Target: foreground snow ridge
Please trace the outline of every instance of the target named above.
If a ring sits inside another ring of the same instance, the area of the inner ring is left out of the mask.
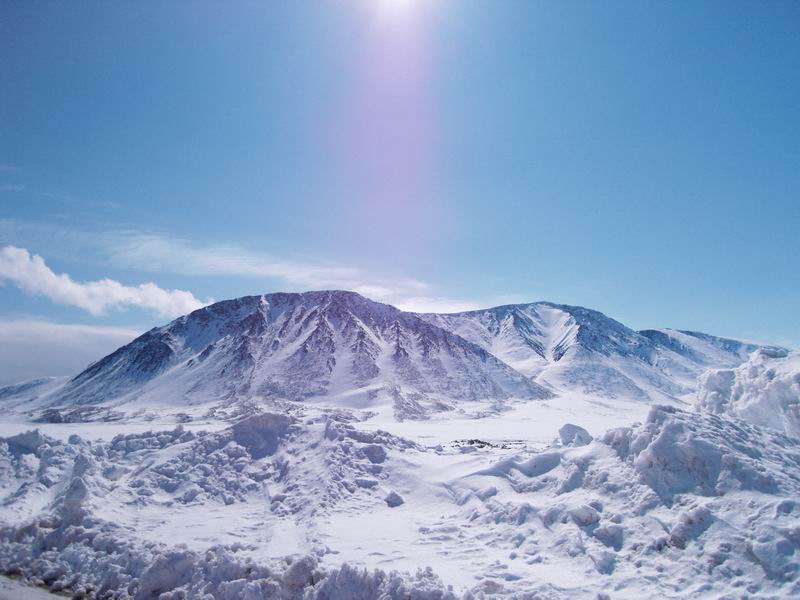
[[[87,441],[76,435],[63,442],[33,430],[0,441],[0,480],[3,496],[0,538],[0,571],[79,598],[185,599],[221,600],[271,598],[293,599],[638,598],[798,597],[800,590],[800,441],[773,430],[715,414],[686,412],[669,406],[653,407],[643,424],[613,429],[595,439],[581,427],[570,425],[547,448],[499,448],[487,443],[428,447],[379,430],[368,431],[347,411],[315,411],[292,405],[281,411],[254,413],[219,431],[207,432],[176,429],[118,436],[109,441]],[[424,557],[434,564],[405,572],[343,564],[361,541],[379,534],[386,546],[369,548],[387,564],[411,564],[398,555]],[[272,545],[281,539],[291,541],[279,549]]]

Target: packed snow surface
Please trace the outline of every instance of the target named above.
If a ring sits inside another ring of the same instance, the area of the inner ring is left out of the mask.
[[[737,368],[710,370],[701,377],[698,393],[699,408],[719,414],[730,414],[754,423],[774,428],[796,437],[800,436],[800,352],[786,352],[762,350],[754,353],[748,361]]]
[[[544,445],[509,439],[469,440],[427,446],[379,429],[370,430],[351,412],[288,406],[282,411],[253,413],[227,428],[205,433],[178,427],[90,441],[74,434],[65,441],[27,430],[0,441],[1,491],[0,570],[57,590],[111,597],[152,598],[358,598],[533,597],[563,598],[642,597],[796,596],[800,591],[800,440],[729,417],[693,413],[666,406],[652,408],[643,423],[594,433],[572,423]]]
[[[636,332],[596,311],[542,302],[448,315],[414,315],[343,291],[247,297],[210,306],[152,331],[68,380],[48,379],[0,389],[5,416],[0,426],[0,572],[16,580],[0,580],[0,595],[24,583],[82,598],[253,600],[262,598],[440,600],[462,598],[622,599],[663,598],[787,598],[800,596],[800,442],[797,429],[797,354],[696,333],[666,329]]]

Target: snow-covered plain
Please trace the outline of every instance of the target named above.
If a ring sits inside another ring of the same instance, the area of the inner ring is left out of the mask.
[[[48,380],[0,391],[5,413],[0,429],[0,571],[47,589],[81,597],[150,599],[371,598],[763,598],[800,596],[800,441],[790,428],[746,419],[754,414],[710,407],[707,369],[736,372],[782,352],[700,334],[665,330],[635,332],[593,311],[543,303],[453,315],[404,316],[393,309],[334,293],[243,299],[179,320],[99,362],[73,380]],[[702,374],[697,408],[693,378]]]

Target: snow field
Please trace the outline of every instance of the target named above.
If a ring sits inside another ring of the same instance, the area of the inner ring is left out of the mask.
[[[7,436],[0,445],[1,520],[0,569],[56,591],[67,590],[78,597],[146,599],[321,598],[601,598],[640,598],[648,594],[667,598],[792,597],[800,593],[800,441],[733,418],[655,406],[640,425],[588,432],[577,425],[558,428],[544,445],[494,443],[426,444],[367,427],[357,413],[306,408],[284,413],[255,413],[220,431],[168,430],[136,433],[91,442],[73,434],[66,442],[35,432]]]

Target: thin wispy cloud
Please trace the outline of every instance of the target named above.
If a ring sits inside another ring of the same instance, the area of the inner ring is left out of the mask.
[[[373,277],[358,268],[326,263],[303,262],[278,258],[268,254],[255,252],[233,245],[193,245],[186,241],[158,234],[129,232],[115,236],[115,241],[108,251],[111,260],[118,266],[134,269],[190,275],[235,275],[282,280],[291,290],[318,289],[344,289],[354,291],[372,299],[393,304],[402,309],[426,312],[453,312],[478,308],[476,303],[432,294],[429,285],[421,281],[406,279],[391,281]]]
[[[20,192],[26,189],[26,184],[10,183],[0,183],[0,192]]]
[[[199,277],[245,277],[255,279],[252,293],[275,291],[303,291],[315,289],[344,289],[354,291],[374,300],[391,304],[405,310],[424,312],[455,312],[479,308],[487,304],[466,299],[454,298],[439,293],[433,285],[416,279],[375,275],[357,267],[326,261],[300,260],[263,251],[257,251],[235,244],[201,244],[158,232],[131,230],[96,231],[91,229],[67,228],[52,224],[22,222],[10,219],[0,219],[0,243],[19,245],[35,244],[37,248],[63,257],[69,248],[69,255],[82,255],[85,261],[138,272]]]
[[[120,309],[130,307],[138,307],[153,311],[162,316],[176,316],[187,313],[206,304],[187,291],[163,289],[151,282],[141,284],[137,286],[128,286],[112,279],[104,279],[86,282],[78,282],[65,273],[57,274],[47,265],[41,256],[30,254],[26,249],[13,246],[7,246],[0,250],[0,282],[8,282],[33,295],[45,296],[55,303],[79,307],[94,315],[102,315],[110,309]]]

